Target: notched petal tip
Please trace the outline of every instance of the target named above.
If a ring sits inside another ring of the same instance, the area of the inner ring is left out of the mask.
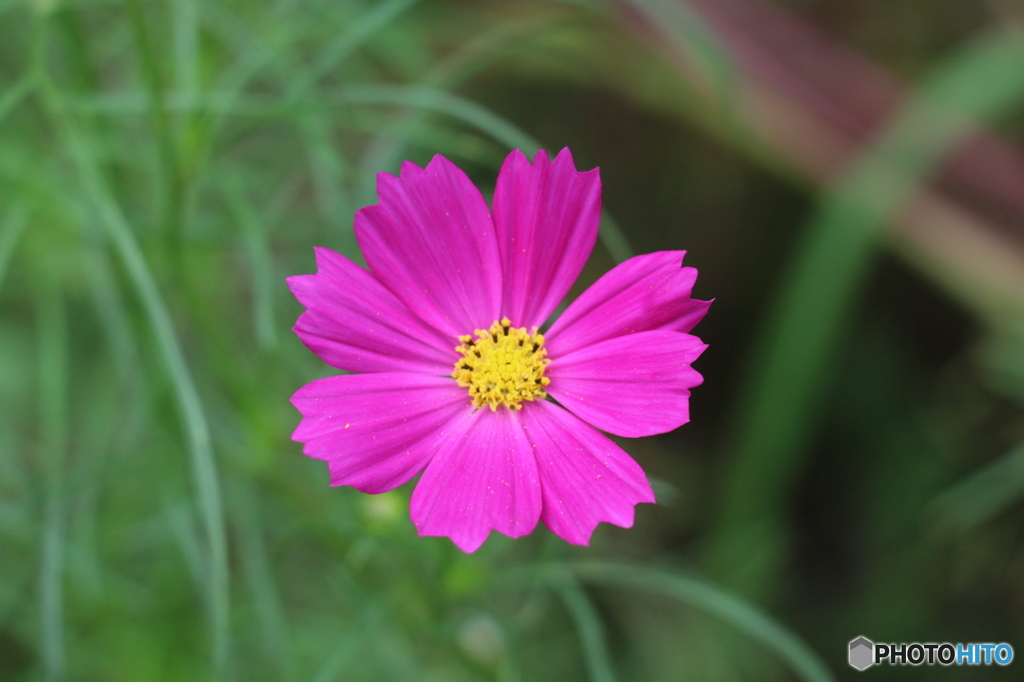
[[[575,282],[596,242],[600,220],[600,183],[597,169],[583,173],[578,172],[568,149],[563,149],[552,163],[545,150],[539,150],[532,163],[517,149],[508,155],[499,174],[493,201],[493,213],[503,265],[502,269],[504,280],[503,309],[516,324],[527,328],[544,324]]]
[[[416,525],[418,537],[437,537],[441,538],[446,537],[457,547],[466,554],[471,554],[476,552],[487,540],[490,536],[491,532],[490,530],[482,534],[447,534],[425,531],[418,525]]]
[[[312,382],[296,392],[291,401],[304,417],[293,434],[293,440],[305,443],[303,451],[307,456],[328,462],[332,485],[349,485],[363,492],[380,493],[401,485],[424,468],[440,447],[448,424],[467,408],[466,396],[451,391],[450,379],[405,373],[368,373],[329,377]]]
[[[606,340],[557,358],[549,366],[550,385],[547,392],[572,413],[601,430],[623,437],[642,437],[674,430],[689,420],[689,389],[700,383],[700,376],[690,365],[706,347],[698,338],[688,334],[666,330],[655,330],[634,333]]]
[[[575,178],[576,182],[581,182],[590,185],[590,191],[600,194],[602,187],[600,176],[600,167],[595,166],[594,168],[587,170],[582,170],[576,167],[574,159],[569,148],[565,146],[556,156],[551,163],[552,169],[557,173],[566,173],[571,175]]]
[[[458,169],[457,165],[441,153],[435,153],[424,169],[428,169],[432,166],[444,166]],[[405,162],[416,168],[420,168],[416,164],[409,162]]]
[[[333,274],[343,272],[346,268],[359,266],[342,254],[335,251],[327,247],[319,246],[313,246],[317,271],[314,275],[305,275],[309,277],[316,277],[318,276],[329,277]]]
[[[410,516],[421,536],[447,536],[464,551],[470,552],[481,546],[493,529],[509,537],[519,537],[531,533],[540,518],[542,492],[537,470],[537,462],[520,420],[521,413],[502,408],[495,412],[480,410],[464,414],[448,428],[446,443],[429,463],[414,489],[410,502]]]
[[[634,522],[634,508],[636,504],[654,501],[653,491],[642,469],[627,453],[605,436],[561,407],[545,401],[529,412],[524,410],[524,422],[537,456],[543,497],[542,521],[551,531],[571,544],[587,546],[595,528],[602,522],[629,528]]]
[[[708,308],[707,302],[691,299],[692,289],[697,277],[697,269],[682,266],[684,251],[663,251],[634,257],[620,264],[604,275],[579,296],[553,324],[546,335],[553,357],[560,357],[608,339],[648,331],[662,329],[687,333],[702,319]]]
[[[403,178],[407,172],[413,177],[420,175],[454,175],[458,177],[464,177],[468,178],[463,170],[446,157],[439,153],[432,157],[430,161],[425,167],[421,168],[415,164],[408,162],[410,168],[407,169],[403,163]]]
[[[600,169],[595,168],[588,171],[582,171],[577,168],[571,152],[568,147],[563,147],[549,164],[557,171],[570,171],[573,175],[582,176],[586,174],[592,174]]]
[[[323,266],[320,264],[330,257],[335,257],[341,255],[327,247],[319,246],[312,246],[315,255],[318,268]]]
[[[444,157],[436,153],[426,167],[421,167],[417,164],[411,161],[403,161],[400,167],[400,177],[404,177],[408,174],[416,176],[423,173],[432,164],[439,159],[444,159]]]
[[[635,505],[648,502],[645,500],[639,500],[631,507],[615,518],[599,514],[587,522],[569,529],[564,527],[557,530],[548,527],[554,533],[570,544],[578,546],[589,546],[595,533],[602,523],[626,529],[632,528],[635,522]]]
[[[402,165],[399,178],[380,173],[377,184],[378,204],[358,210],[355,219],[355,237],[372,274],[427,325],[448,336],[457,336],[497,317],[501,306],[502,273],[491,213],[482,194],[465,173],[443,156],[437,154],[424,169],[408,162]]]
[[[324,247],[314,247],[317,273],[288,277],[285,281],[295,297],[306,309],[299,317],[293,330],[306,346],[328,364],[347,371],[424,371],[433,373],[447,369],[452,363],[450,341],[421,320],[372,273],[344,256]],[[361,210],[372,212],[380,207],[368,207]],[[358,233],[361,218],[357,213],[356,225]]]
[[[504,160],[498,174],[499,184],[502,178],[519,178],[532,171],[532,166],[531,162],[528,158],[520,149],[517,148],[510,151]],[[536,153],[538,157],[544,151],[541,150]]]

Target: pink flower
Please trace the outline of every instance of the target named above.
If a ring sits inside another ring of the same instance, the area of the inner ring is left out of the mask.
[[[294,330],[308,347],[330,365],[352,373],[313,381],[291,398],[303,417],[292,439],[305,443],[304,454],[328,462],[332,485],[350,485],[368,494],[389,491],[423,472],[410,501],[411,518],[421,536],[449,536],[464,552],[476,551],[493,529],[515,538],[532,532],[539,520],[569,543],[585,545],[599,521],[630,528],[636,503],[656,501],[640,465],[600,431],[635,438],[669,431],[688,421],[689,390],[703,380],[690,365],[707,346],[689,333],[711,304],[690,298],[697,270],[681,267],[684,251],[660,252],[632,258],[607,273],[570,305],[543,335],[537,332],[568,292],[592,251],[598,232],[601,187],[597,169],[579,173],[567,148],[551,162],[542,150],[532,163],[518,150],[508,155],[498,177],[492,208],[463,172],[439,154],[424,169],[406,161],[399,177],[378,174],[379,205],[362,208],[355,216],[355,234],[370,269],[363,269],[330,249],[316,248],[318,273],[288,278],[289,287],[306,308]]]

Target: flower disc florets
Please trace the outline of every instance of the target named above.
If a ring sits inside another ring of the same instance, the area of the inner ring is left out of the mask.
[[[500,404],[515,410],[523,408],[521,402],[547,398],[544,388],[551,380],[544,376],[545,367],[549,364],[544,347],[544,338],[534,327],[531,334],[524,328],[513,328],[508,317],[494,322],[488,330],[475,330],[476,340],[470,334],[459,337],[462,344],[456,348],[462,357],[457,361],[452,375],[460,386],[468,388],[474,407],[479,408],[488,405],[493,413]]]

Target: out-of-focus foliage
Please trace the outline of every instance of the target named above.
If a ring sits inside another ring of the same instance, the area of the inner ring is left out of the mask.
[[[1024,483],[1024,209],[1012,202],[1023,150],[1022,17],[1010,3],[800,0],[456,1],[246,0],[0,1],[0,680],[490,680],[847,679],[846,642],[861,634],[879,641],[1020,642],[1024,633],[1024,547],[1020,539]],[[497,534],[471,556],[441,538],[418,538],[407,516],[410,485],[376,497],[330,487],[323,463],[307,459],[288,438],[298,419],[287,398],[327,369],[288,331],[299,311],[282,278],[314,270],[312,245],[329,246],[357,260],[351,214],[374,199],[375,174],[443,152],[488,188],[510,146],[530,150],[570,146],[580,167],[601,166],[606,210],[600,243],[574,293],[629,254],[684,247],[701,272],[696,296],[718,299],[697,333],[711,346],[698,365],[707,382],[693,392],[692,422],[672,434],[622,443],[652,475],[660,505],[639,507],[634,529],[599,528],[590,548],[569,547],[543,530],[515,542]],[[878,679],[960,679],[964,670],[880,668]],[[907,91],[849,65],[846,44],[909,84]],[[969,147],[980,126],[991,126],[1003,139]],[[774,34],[791,53],[760,52]],[[804,24],[817,25],[817,43],[800,44]],[[821,58],[800,64],[800,46]]]

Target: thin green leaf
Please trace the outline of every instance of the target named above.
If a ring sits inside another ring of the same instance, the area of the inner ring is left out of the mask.
[[[140,355],[124,300],[119,291],[111,273],[111,264],[105,250],[98,246],[90,246],[82,249],[83,270],[102,326],[110,346],[111,355],[119,377],[123,382],[134,381],[133,368],[137,365]]]
[[[28,213],[23,206],[19,204],[7,213],[0,225],[0,290],[5,278],[6,272],[19,240],[27,224]]]
[[[572,573],[568,571],[555,571],[552,577],[555,588],[562,599],[575,625],[580,641],[591,682],[613,682],[616,678],[607,646],[602,622],[599,613]]]
[[[1000,458],[961,481],[935,499],[931,506],[936,526],[941,530],[962,534],[973,531],[1024,497],[1024,442]]]
[[[651,19],[657,28],[661,31],[683,51],[691,55],[701,74],[714,91],[713,99],[721,103],[721,108],[731,120],[735,108],[732,103],[739,82],[737,69],[725,44],[716,38],[715,33],[700,14],[690,7],[689,3],[676,0],[625,0],[625,4],[631,5],[637,10]]]
[[[351,212],[345,192],[343,180],[348,163],[344,156],[333,142],[331,126],[329,120],[321,113],[311,112],[302,114],[298,117],[297,126],[305,145],[317,201],[321,214],[331,227],[347,226]],[[341,232],[344,242],[339,249],[348,256],[356,256],[351,226]]]
[[[776,655],[802,680],[809,682],[830,682],[835,679],[818,655],[793,633],[744,601],[699,579],[680,573],[631,565],[600,562],[571,564],[572,569],[585,583],[646,591],[671,597],[720,619],[757,642]]]
[[[196,0],[175,0],[173,7],[173,38],[176,88],[187,95],[195,93],[198,87],[199,37],[199,12]]]
[[[166,77],[160,57],[161,50],[154,42],[154,35],[150,28],[146,8],[142,0],[126,0],[142,72],[142,79],[146,89],[148,109],[152,121],[153,133],[159,153],[162,178],[159,188],[163,191],[161,229],[172,260],[180,256],[182,219],[186,190],[178,144],[178,131],[167,107],[168,91]]]
[[[335,69],[377,32],[386,26],[419,0],[389,0],[376,4],[366,11],[320,53],[311,66],[300,70],[291,65],[277,66],[286,87],[285,95],[278,103],[279,109],[293,114],[298,113],[294,118],[305,145],[316,192],[317,203],[322,215],[332,226],[347,225],[352,211],[344,190],[344,175],[349,164],[334,143],[329,119],[315,108],[297,109],[323,76]],[[274,65],[281,61],[279,50],[270,48],[249,34],[253,48],[252,54],[246,57],[231,79],[226,98],[220,97],[221,102],[232,106],[248,82],[267,65]],[[340,231],[343,241],[339,246],[342,252],[354,257],[358,256],[350,228]]]
[[[610,213],[603,209],[601,215],[601,219],[599,231],[599,238],[606,249],[615,261],[620,263],[634,256],[635,252],[630,245],[628,239]]]
[[[251,268],[253,294],[252,298],[253,318],[256,338],[261,348],[272,351],[277,345],[277,328],[274,322],[273,291],[279,280],[274,274],[267,242],[265,226],[257,213],[252,208],[241,187],[232,181],[224,180],[222,188],[233,216],[242,229]]]
[[[363,646],[367,638],[374,631],[369,623],[359,623],[360,627],[354,628],[341,639],[340,645],[335,648],[317,670],[310,682],[340,682],[345,679],[343,675],[344,670],[351,664],[354,656]]]
[[[74,121],[66,114],[61,94],[45,76],[40,89],[46,110],[72,156],[85,191],[95,210],[100,223],[121,259],[146,313],[174,390],[189,446],[192,473],[200,516],[206,534],[208,594],[213,647],[214,666],[220,675],[225,668],[228,650],[229,578],[227,563],[227,547],[219,479],[210,441],[209,429],[199,397],[176,336],[172,322],[155,281],[128,223],[108,188],[92,152]]]
[[[291,102],[299,100],[315,87],[319,80],[334,69],[366,42],[370,37],[393,21],[405,11],[414,5],[419,0],[387,0],[372,5],[370,10],[366,11],[319,54],[313,65],[293,80],[286,96],[287,100]]]
[[[537,38],[553,28],[551,22],[531,17],[527,20],[500,24],[480,34],[434,65],[418,85],[448,92],[470,77],[490,66],[500,58],[517,51],[526,50],[535,44]],[[403,156],[410,132],[422,126],[429,112],[411,107],[406,116],[397,117],[381,130],[364,155],[360,165],[364,172],[364,177],[372,179],[378,170],[397,167]],[[372,196],[372,186],[369,191],[364,193],[364,198]]]
[[[390,105],[429,110],[448,115],[475,127],[508,146],[517,148],[531,156],[542,146],[529,135],[507,120],[473,101],[440,89],[418,86],[383,84],[363,84],[338,87],[329,93],[336,103],[348,105]]]
[[[6,90],[0,98],[0,122],[31,93],[35,83],[34,78],[34,74],[30,73],[22,77]]]
[[[42,632],[41,648],[44,680],[56,682],[64,677],[64,559],[66,550],[65,513],[66,508],[64,475],[67,444],[68,378],[68,336],[64,306],[58,286],[50,272],[38,276],[35,288],[38,332],[41,429],[45,483],[45,506],[41,531],[42,549],[39,567],[40,617]]]
[[[252,491],[243,483],[233,489],[234,514],[238,528],[240,562],[260,627],[265,655],[276,672],[274,679],[284,681],[295,679],[291,650],[291,637],[273,572],[268,555],[259,505]]]

